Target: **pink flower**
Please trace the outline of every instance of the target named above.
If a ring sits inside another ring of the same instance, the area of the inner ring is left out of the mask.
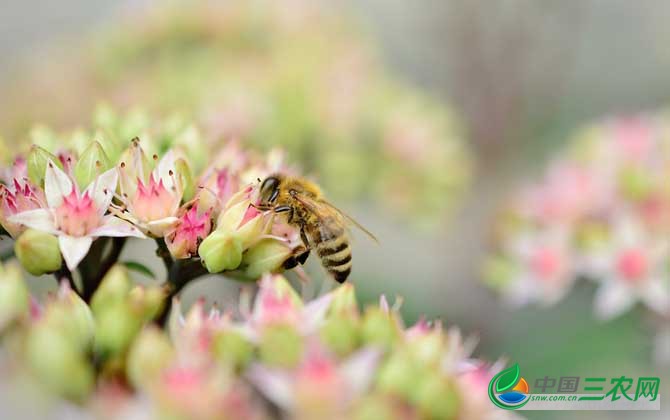
[[[136,141],[130,149],[128,161],[121,162],[119,169],[121,176],[120,183],[124,209],[112,209],[117,215],[134,224],[145,234],[155,237],[163,237],[167,231],[175,227],[178,222],[177,214],[183,195],[183,185],[176,171],[176,155],[171,151],[167,152],[159,162],[155,170],[148,174],[148,166],[144,153]]]
[[[167,233],[165,237],[166,243],[171,254],[176,258],[182,259],[191,257],[197,254],[197,250],[200,243],[210,232],[212,227],[211,219],[212,209],[202,212],[198,211],[198,203],[196,203],[180,217],[175,228]]]
[[[248,376],[253,384],[268,398],[282,409],[292,414],[293,418],[331,418],[338,413],[343,416],[350,404],[365,393],[371,385],[381,356],[379,351],[372,349],[364,349],[357,352],[342,362],[338,362],[330,355],[316,345],[311,345],[299,366],[292,370],[274,369],[258,364],[250,367]]]
[[[324,318],[332,300],[332,292],[309,302],[305,305],[284,277],[277,275],[265,275],[260,281],[258,293],[248,321],[248,336],[257,337],[264,327],[280,324],[293,326],[305,335],[317,330]]]
[[[46,205],[45,198],[43,192],[34,186],[26,179],[20,181],[15,177],[10,187],[0,184],[0,223],[11,236],[15,238],[26,228],[19,224],[10,222],[9,218],[24,211],[37,209]]]
[[[115,168],[100,174],[82,193],[65,172],[50,160],[46,167],[45,184],[46,208],[40,208],[24,211],[9,218],[10,223],[18,224],[57,235],[61,252],[69,269],[74,270],[87,253],[95,237],[105,236],[128,236],[143,237],[142,233],[133,226],[115,216],[106,214],[111,203],[118,179],[118,174]]]
[[[547,231],[523,233],[510,244],[510,253],[513,259],[517,264],[517,271],[513,280],[504,285],[503,293],[509,302],[516,305],[524,305],[533,302],[538,302],[548,305],[554,304],[563,298],[575,281],[576,273],[576,266],[569,247],[569,236],[564,229],[555,229]]]

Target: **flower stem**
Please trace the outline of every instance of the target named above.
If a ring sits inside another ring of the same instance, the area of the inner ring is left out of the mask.
[[[164,262],[167,272],[167,277],[163,286],[166,291],[165,303],[161,311],[156,318],[156,322],[161,326],[164,326],[171,308],[173,298],[192,280],[208,273],[206,269],[202,264],[200,259],[195,259],[173,260],[163,239],[157,239],[156,242],[158,246],[156,253]]]
[[[54,276],[58,283],[64,278],[68,281],[70,288],[82,298],[82,293],[79,291],[74,282],[72,273],[64,263],[60,269],[54,272]]]
[[[91,270],[82,271],[82,280],[83,287],[82,298],[88,303],[99,286],[102,280],[112,266],[117,263],[124,246],[126,242],[126,238],[122,237],[111,238],[111,248],[107,255],[91,274]],[[95,262],[100,261],[99,256],[97,261],[92,261],[95,265]],[[83,276],[84,272],[86,272],[87,276]]]

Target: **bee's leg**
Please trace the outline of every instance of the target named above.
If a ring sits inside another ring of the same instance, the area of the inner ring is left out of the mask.
[[[277,213],[281,213],[289,211],[292,212],[292,208],[293,207],[284,205],[285,206],[279,206],[274,208],[274,212]]]
[[[297,259],[300,264],[303,265],[306,261],[310,253],[310,247],[308,239],[304,229],[304,226],[301,226],[300,233],[305,249],[305,251],[300,254],[297,255]]]
[[[299,264],[303,265],[306,261],[311,251],[307,248],[300,245],[296,250],[294,254],[289,257],[283,264],[284,269],[290,269],[295,268]]]
[[[310,246],[309,245],[309,241],[304,228],[304,224],[302,227],[301,225],[300,232],[301,238],[305,247],[309,250]]]

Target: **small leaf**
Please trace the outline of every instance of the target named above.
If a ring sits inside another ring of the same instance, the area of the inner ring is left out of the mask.
[[[122,263],[125,267],[132,271],[134,271],[144,275],[153,279],[156,279],[155,275],[152,270],[147,267],[144,265],[138,262],[132,261],[126,261]]]
[[[516,364],[511,367],[502,371],[498,375],[498,380],[496,384],[496,392],[500,393],[512,388],[516,385],[519,380],[520,374],[520,369],[518,364]]]

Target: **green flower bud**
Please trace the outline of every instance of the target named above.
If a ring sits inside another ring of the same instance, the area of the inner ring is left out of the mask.
[[[632,200],[642,200],[653,190],[654,184],[653,180],[648,171],[637,168],[628,168],[621,173],[619,181],[621,190],[625,196]]]
[[[82,188],[84,188],[90,184],[97,176],[111,167],[111,163],[100,143],[93,141],[88,146],[81,154],[74,168],[74,174],[78,185]]]
[[[46,386],[54,392],[67,398],[75,400],[82,400],[91,392],[94,385],[94,375],[92,367],[88,364],[84,355],[77,345],[58,329],[41,322],[30,331],[26,344],[26,352],[28,365],[40,383]]]
[[[425,375],[417,388],[417,399],[415,403],[425,419],[444,419],[455,418],[458,412],[460,403],[456,387],[446,378],[436,372],[430,375]]]
[[[490,287],[497,289],[501,288],[511,280],[513,279],[517,269],[515,262],[503,256],[495,256],[487,259],[484,264],[483,269],[483,281]]]
[[[377,386],[381,391],[400,396],[408,400],[411,400],[412,395],[416,388],[420,375],[420,373],[417,365],[405,351],[397,351],[390,356],[380,369],[377,376]]]
[[[303,349],[303,340],[299,333],[292,327],[285,325],[274,325],[265,329],[261,337],[259,348],[259,356],[261,361],[271,366],[282,367],[295,367],[302,357]]]
[[[28,312],[29,305],[29,293],[26,285],[22,277],[20,267],[15,262],[11,262],[4,265],[0,264],[0,334],[7,325],[15,319]]]
[[[359,314],[358,309],[358,305],[353,284],[349,283],[345,283],[338,287],[333,293],[333,299],[329,311],[332,316],[337,316],[358,317]]]
[[[243,224],[242,223],[251,203],[247,198],[241,201],[231,205],[220,214],[216,226],[216,231],[229,233],[241,242],[243,249],[246,249],[256,242],[263,233],[263,228],[270,225],[267,220],[259,215],[247,221]],[[232,197],[229,202],[235,202],[239,197]]]
[[[114,304],[105,307],[98,313],[96,313],[96,333],[94,343],[94,349],[97,354],[104,358],[110,358],[121,354],[126,351],[141,328],[143,323],[141,315],[136,312],[133,307],[124,302],[118,302]]]
[[[413,339],[408,342],[408,349],[414,358],[427,365],[438,365],[444,354],[445,350],[446,339],[441,328],[434,329],[422,335],[413,337]]]
[[[346,355],[358,348],[360,342],[359,327],[359,322],[357,318],[338,316],[331,316],[325,322],[320,331],[320,336],[325,345],[340,356]]]
[[[152,319],[159,313],[163,306],[166,295],[165,290],[159,286],[152,286],[146,287],[141,285],[137,285],[131,290],[128,297],[131,305],[140,313],[142,318],[147,321]]]
[[[132,283],[125,266],[117,264],[110,269],[103,278],[100,285],[92,297],[91,304],[92,311],[96,315],[102,311],[106,307],[125,300],[132,287]]]
[[[378,395],[374,395],[365,398],[358,402],[353,412],[353,420],[373,420],[384,419],[393,420],[397,418],[397,412],[388,400]]]
[[[232,330],[226,330],[217,334],[214,338],[213,349],[215,357],[224,364],[231,366],[237,369],[242,369],[250,362],[254,354],[254,346],[243,335],[236,331]]]
[[[158,328],[154,326],[149,326],[142,331],[132,345],[128,355],[126,370],[130,382],[137,388],[145,387],[158,379],[163,371],[171,364],[175,357],[174,350],[167,336]]]
[[[242,265],[245,266],[244,271],[245,276],[252,279],[259,279],[263,273],[273,273],[281,270],[285,261],[292,255],[292,250],[279,240],[267,238],[262,240],[250,248],[244,255],[242,261]]]
[[[363,317],[362,330],[362,339],[365,344],[373,344],[382,346],[390,349],[397,340],[399,336],[399,330],[397,322],[392,313],[388,313],[377,307],[372,307],[367,309]]]
[[[49,160],[53,161],[58,167],[62,169],[62,164],[58,158],[43,148],[36,145],[33,145],[27,156],[27,171],[29,180],[34,184],[40,186],[44,186],[44,179],[46,172],[47,165]]]
[[[215,231],[206,238],[200,245],[198,249],[198,253],[204,265],[210,273],[217,273],[226,270],[233,270],[239,267],[242,261],[243,246],[239,239],[225,232]]]
[[[86,303],[73,291],[72,291],[67,283],[63,282],[58,292],[57,298],[48,303],[45,309],[43,320],[44,324],[54,329],[58,329],[73,343],[82,349],[86,349],[91,342],[95,333],[95,322],[90,309]]]
[[[58,270],[62,264],[62,259],[57,237],[53,235],[40,231],[32,229],[28,229],[22,234],[21,234],[15,243],[15,253],[24,268],[30,273],[37,276]]]

